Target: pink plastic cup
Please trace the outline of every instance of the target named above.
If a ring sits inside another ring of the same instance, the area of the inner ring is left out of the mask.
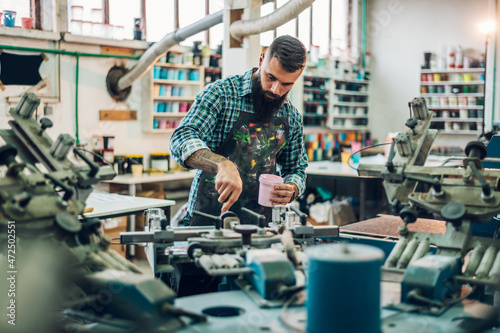
[[[273,193],[275,185],[283,184],[283,178],[279,176],[270,174],[262,174],[259,178],[260,185],[259,188],[259,192],[258,203],[263,206],[268,207],[272,207],[273,205],[271,199],[273,196],[272,191]]]

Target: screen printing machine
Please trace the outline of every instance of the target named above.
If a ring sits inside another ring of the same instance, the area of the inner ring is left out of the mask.
[[[499,332],[498,291],[500,287],[500,244],[496,236],[476,236],[473,226],[486,224],[500,212],[500,171],[482,167],[487,149],[481,142],[472,142],[466,146],[467,157],[436,167],[423,167],[436,133],[428,128],[433,113],[427,110],[424,99],[417,98],[410,102],[412,116],[407,122],[408,130],[397,135],[391,146],[390,158],[384,166],[360,165],[360,174],[382,177],[391,207],[400,220],[396,239],[374,235],[355,236],[341,231],[335,226],[319,227],[309,225],[304,214],[291,206],[274,207],[272,222],[265,226],[264,217],[246,209],[243,213],[255,216],[255,225],[242,225],[234,213],[229,212],[220,216],[202,215],[213,222],[213,227],[172,228],[162,210],[148,209],[145,231],[121,233],[121,244],[144,244],[155,277],[143,274],[139,268],[109,249],[110,240],[102,234],[99,219],[79,219],[94,184],[114,177],[113,169],[98,166],[76,147],[70,135],[60,135],[54,143],[44,130],[51,125],[48,119],[34,120],[33,113],[40,102],[35,95],[25,94],[16,109],[11,109],[10,129],[0,129],[0,135],[6,144],[0,147],[0,162],[5,170],[0,181],[0,266],[4,272],[16,271],[15,297],[7,292],[13,288],[12,281],[2,278],[0,282],[0,306],[12,316],[12,302],[17,325],[9,324],[2,314],[0,332],[411,332]],[[445,233],[414,232],[411,224],[424,212],[447,224]],[[15,244],[15,258],[8,250]],[[15,228],[15,243],[10,235]]]

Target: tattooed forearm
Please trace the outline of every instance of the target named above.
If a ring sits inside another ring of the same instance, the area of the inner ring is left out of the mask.
[[[207,149],[203,149],[197,151],[190,156],[185,162],[186,165],[192,168],[214,173],[217,173],[218,169],[218,163],[228,160],[226,158],[220,155],[214,153]]]

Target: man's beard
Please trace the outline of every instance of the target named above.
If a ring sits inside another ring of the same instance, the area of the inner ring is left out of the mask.
[[[269,121],[277,112],[283,105],[287,97],[288,93],[286,93],[282,96],[277,95],[272,93],[273,92],[263,90],[262,87],[260,77],[260,72],[257,72],[252,79],[252,91],[253,103],[255,112],[261,120],[265,121]]]

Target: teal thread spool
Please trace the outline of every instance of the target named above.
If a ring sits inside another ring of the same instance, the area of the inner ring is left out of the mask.
[[[383,263],[384,252],[376,247],[356,244],[330,244],[311,247],[305,250],[309,258],[308,276],[307,325],[307,332],[312,333],[328,332],[343,333],[361,332],[366,333],[380,333],[380,283],[381,277],[380,268]]]

